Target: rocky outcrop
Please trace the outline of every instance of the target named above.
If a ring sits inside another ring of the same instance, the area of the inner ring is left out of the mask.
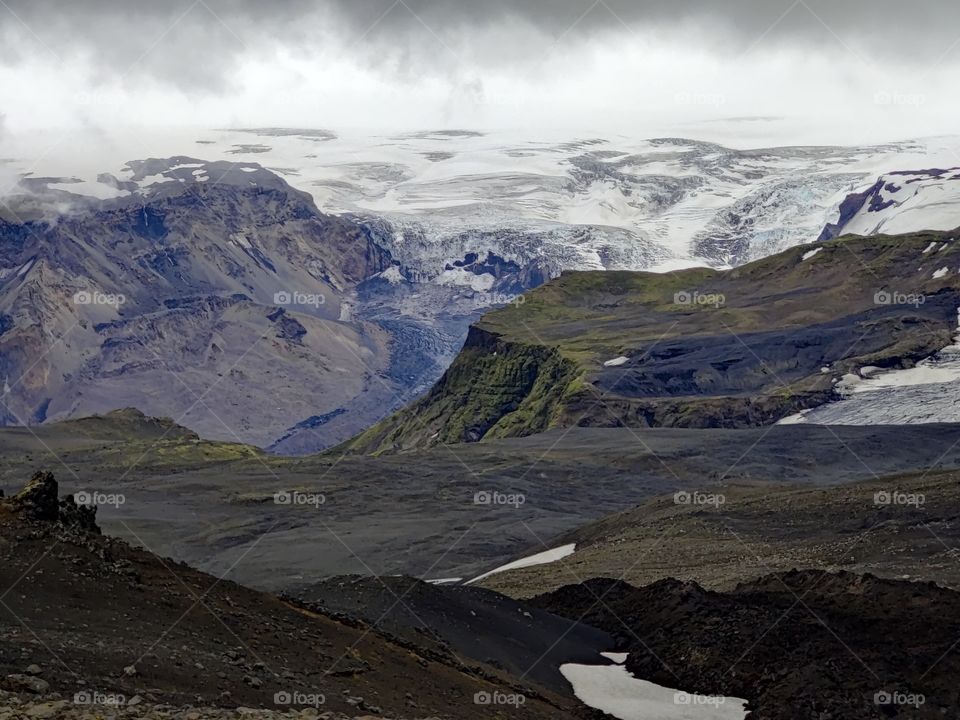
[[[60,499],[59,494],[59,486],[52,473],[45,471],[38,471],[31,478],[21,491],[7,501],[12,508],[31,520],[49,523],[55,523],[70,529],[99,534],[100,530],[96,522],[97,506],[85,506],[77,504],[72,494]]]

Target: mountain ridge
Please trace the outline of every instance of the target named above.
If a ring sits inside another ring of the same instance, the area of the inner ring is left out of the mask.
[[[397,451],[438,443],[472,442],[489,438],[518,436],[569,425],[699,427],[738,427],[767,424],[834,398],[838,383],[869,365],[884,368],[909,367],[950,344],[957,329],[960,285],[957,275],[938,269],[960,261],[960,246],[949,233],[926,232],[903,236],[846,237],[809,247],[797,248],[730,270],[691,269],[661,275],[623,272],[570,272],[526,295],[524,303],[489,312],[472,328],[466,347],[428,395],[343,446],[361,452]],[[923,252],[932,242],[943,246],[934,258]]]

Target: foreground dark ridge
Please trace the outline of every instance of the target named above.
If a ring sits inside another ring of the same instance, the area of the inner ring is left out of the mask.
[[[73,709],[75,693],[88,693],[82,697],[135,696],[140,702],[234,708],[238,706],[266,708],[279,714],[319,705],[309,698],[324,697],[319,710],[350,716],[405,718],[439,717],[476,719],[489,717],[489,707],[474,702],[475,693],[495,692],[524,695],[524,718],[580,718],[576,703],[478,664],[464,665],[452,654],[387,636],[359,621],[339,620],[273,596],[218,579],[97,533],[94,512],[77,508],[73,498],[57,499],[57,483],[49,473],[37,473],[21,493],[0,502],[0,584],[4,592],[0,616],[0,686],[22,698],[58,693],[63,704],[45,718]]]
[[[571,272],[526,295],[524,303],[489,313],[471,329],[466,346],[443,377],[423,399],[376,425],[346,446],[358,452],[396,451],[440,443],[457,443],[530,434],[568,426],[730,428],[763,425],[832,399],[836,381],[865,367],[906,368],[949,344],[957,330],[960,276],[948,270],[960,264],[960,246],[951,233],[925,232],[902,236],[852,237],[792,249],[732,270],[691,269],[668,274],[629,272]],[[936,254],[923,251],[938,242]]]
[[[636,677],[706,695],[749,697],[750,720],[875,720],[879,718],[946,718],[960,714],[960,690],[956,682],[960,661],[955,642],[960,635],[960,594],[928,584],[876,579],[872,576],[814,571],[794,571],[769,575],[725,593],[710,592],[695,584],[668,579],[640,588],[612,579],[595,579],[533,599],[535,606],[608,630],[617,640],[620,651],[629,652],[625,667]]]

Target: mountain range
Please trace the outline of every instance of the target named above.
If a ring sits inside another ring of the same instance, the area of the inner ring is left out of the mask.
[[[787,148],[745,151],[675,138],[631,143],[601,139],[532,144],[468,131],[423,132],[362,142],[326,131],[265,129],[210,133],[195,143],[212,162],[185,156],[113,163],[116,147],[105,153],[97,173],[24,174],[0,210],[0,364],[5,382],[1,420],[6,424],[34,424],[135,406],[150,415],[169,416],[206,437],[254,444],[284,454],[304,454],[346,441],[431,388],[461,350],[487,341],[476,322],[487,308],[503,306],[524,314],[529,291],[570,270],[676,268],[700,262],[724,269],[787,247],[839,234],[950,228],[960,223],[951,194],[959,173],[950,170],[892,171],[877,181],[874,168],[938,158],[936,143],[906,143],[866,148]],[[938,349],[931,344],[917,347],[911,358]],[[610,345],[608,362],[627,351]],[[697,291],[697,277],[686,275],[690,292]],[[920,314],[937,313],[933,303]]]
[[[123,173],[96,182],[114,188],[111,197],[77,196],[49,178],[26,178],[4,208],[0,343],[7,427],[0,428],[0,570],[5,588],[0,646],[0,716],[96,718],[107,698],[123,698],[117,717],[233,718],[254,712],[263,717],[390,718],[689,718],[770,720],[950,716],[960,705],[954,682],[957,617],[958,427],[917,394],[953,399],[960,298],[957,231],[945,227],[894,234],[897,206],[932,209],[953,178],[945,171],[914,171],[902,186],[889,181],[846,197],[837,222],[819,229],[821,239],[746,262],[668,270],[571,268],[478,245],[457,245],[458,256],[399,250],[398,218],[326,214],[310,196],[259,164],[178,157],[129,163]],[[891,392],[901,413],[924,423],[830,424],[834,413],[884,420]],[[845,234],[871,221],[870,235]]]

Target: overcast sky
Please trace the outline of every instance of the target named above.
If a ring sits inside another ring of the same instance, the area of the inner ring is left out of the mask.
[[[960,115],[960,2],[954,0],[402,0],[3,0],[0,4],[0,132],[21,133],[37,127],[85,126],[102,131],[116,125],[283,126],[396,129],[459,127],[522,129],[555,128],[578,132],[688,135],[687,129],[725,118],[757,118],[830,141],[881,141],[957,132]]]

